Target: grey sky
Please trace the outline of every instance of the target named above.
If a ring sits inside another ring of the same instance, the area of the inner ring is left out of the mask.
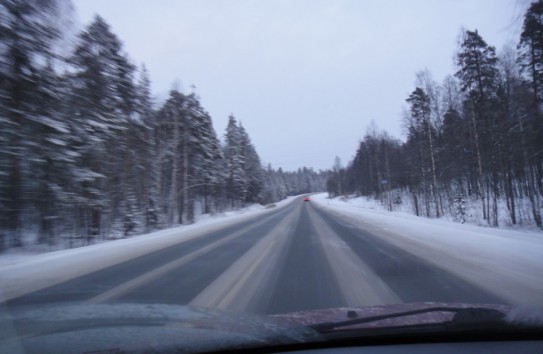
[[[217,134],[222,138],[229,113],[233,113],[242,122],[252,139],[263,162],[289,170],[304,166],[322,169],[331,167],[335,156],[340,156],[344,164],[351,159],[371,120],[395,137],[402,138],[400,120],[405,100],[414,88],[415,72],[428,68],[439,83],[447,75],[454,73],[453,58],[460,28],[477,29],[484,39],[499,50],[507,43],[516,44],[526,1],[512,0],[423,0],[373,1],[265,0],[74,0],[79,21],[86,26],[95,13],[101,14],[124,43],[125,49],[135,63],[147,65],[153,84],[153,94],[161,101],[177,81],[185,93],[193,83],[204,107],[211,113]]]

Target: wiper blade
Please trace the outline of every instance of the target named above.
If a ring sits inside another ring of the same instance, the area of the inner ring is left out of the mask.
[[[467,325],[479,325],[484,323],[505,324],[503,321],[505,314],[499,310],[487,308],[467,308],[445,307],[433,307],[428,308],[382,315],[359,318],[337,322],[329,322],[320,324],[310,325],[309,327],[321,333],[333,331],[343,327],[375,322],[383,320],[405,317],[422,314],[438,312],[445,312],[454,313],[454,317],[449,321],[439,322],[433,324],[439,324],[455,326],[458,325],[463,327]],[[349,310],[349,317],[356,317],[356,312]]]

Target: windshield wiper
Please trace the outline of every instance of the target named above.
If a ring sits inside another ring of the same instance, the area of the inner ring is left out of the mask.
[[[343,327],[375,322],[383,320],[437,312],[445,312],[454,313],[452,320],[448,321],[433,323],[425,323],[422,325],[433,325],[440,324],[455,327],[456,325],[464,327],[467,325],[496,324],[504,325],[505,314],[499,310],[486,308],[466,308],[444,307],[433,307],[422,309],[389,314],[360,318],[353,318],[357,316],[356,311],[349,311],[348,315],[354,319],[337,322],[329,322],[320,324],[310,325],[309,327],[321,333],[333,331]],[[405,325],[404,327],[414,325]]]

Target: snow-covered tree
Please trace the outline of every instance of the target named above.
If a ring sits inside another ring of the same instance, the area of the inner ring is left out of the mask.
[[[234,116],[230,115],[224,138],[223,155],[225,160],[227,175],[225,189],[227,198],[233,207],[241,206],[245,200],[248,190],[248,183],[246,174],[244,169],[245,159],[241,145],[242,137],[238,124]]]
[[[64,142],[62,136],[65,132],[65,126],[60,115],[45,105],[58,103],[57,92],[51,88],[56,85],[54,67],[51,63],[56,57],[53,49],[55,42],[61,39],[63,18],[70,15],[70,2],[61,0],[13,0],[0,2],[0,176],[0,195],[1,223],[4,230],[0,234],[7,235],[6,239],[0,241],[0,247],[21,244],[19,231],[22,223],[23,214],[37,208],[42,211],[40,217],[43,223],[49,214],[42,205],[34,205],[36,193],[54,194],[54,182],[49,180],[38,186],[28,174],[37,171],[48,179],[51,175],[45,170],[51,168],[43,160],[54,156],[44,156],[44,152],[37,148],[41,141],[40,133],[45,133],[47,141],[46,149],[49,153],[55,144],[62,150]],[[46,210],[51,210],[54,206],[48,205]],[[59,192],[55,197],[61,197]]]
[[[245,175],[246,184],[247,182],[244,198],[244,202],[248,203],[260,201],[264,179],[261,161],[254,147],[248,134],[240,122],[239,127],[240,142],[239,140],[240,151],[243,158],[243,171]]]
[[[134,215],[139,205],[136,195],[136,176],[132,167],[136,162],[136,158],[130,146],[134,145],[133,125],[140,123],[138,116],[138,97],[134,80],[135,68],[123,52],[121,42],[102,17],[96,16],[91,24],[80,33],[78,42],[70,61],[72,65],[71,82],[73,89],[70,105],[72,109],[71,113],[77,124],[77,131],[74,135],[75,146],[80,155],[79,163],[80,173],[76,181],[79,186],[80,214],[80,226],[85,234],[95,237],[108,232],[108,228],[112,226],[129,233],[135,226]]]

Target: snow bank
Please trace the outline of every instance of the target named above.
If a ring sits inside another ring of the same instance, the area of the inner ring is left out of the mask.
[[[328,199],[326,193],[311,196],[314,202],[359,227],[428,261],[492,292],[512,303],[543,305],[543,233],[538,231],[523,231],[491,228],[462,224],[440,219],[429,219],[402,212],[387,212],[376,202],[364,198],[346,199],[342,198]]]
[[[530,201],[527,197],[516,197],[515,203],[516,224],[513,224],[506,200],[503,198],[498,198],[497,203],[498,224],[500,228],[505,228],[535,230],[539,230],[533,218]],[[465,223],[481,226],[486,226],[490,227],[489,222],[483,218],[482,202],[474,196],[464,196],[463,202]],[[414,203],[413,196],[411,192],[405,189],[392,189],[391,194],[392,203],[391,206],[393,211],[404,212],[415,215],[417,209]],[[380,202],[366,198],[350,198],[345,201],[349,204],[370,207],[376,209],[384,209],[388,203],[387,193],[382,193]],[[455,203],[443,194],[443,204],[441,220],[457,221],[458,217]],[[419,195],[419,213],[423,214],[425,213],[423,201]],[[430,214],[435,215],[434,204],[430,208]]]
[[[39,254],[31,253],[11,253],[0,255],[0,302],[92,272],[168,247],[252,218],[269,213],[292,202],[296,197],[290,197],[276,204],[276,207],[272,208],[256,205],[241,210],[226,212],[219,215],[202,217],[194,224],[175,227],[125,239],[115,240],[78,248]]]
[[[414,226],[418,233],[422,230],[430,231],[426,228],[433,226],[442,228],[450,233],[452,232],[456,237],[465,232],[474,232],[481,234],[503,237],[510,239],[521,240],[531,240],[543,245],[543,232],[532,230],[516,230],[484,227],[473,225],[464,224],[442,219],[433,219],[422,217],[418,217],[412,214],[405,212],[389,212],[377,201],[363,197],[353,198],[346,198],[342,197],[329,199],[327,193],[321,193],[312,196],[312,200],[322,206],[328,207],[352,215],[359,216],[363,215],[364,219],[370,221],[374,221],[381,226],[391,230],[404,230],[407,225]]]

